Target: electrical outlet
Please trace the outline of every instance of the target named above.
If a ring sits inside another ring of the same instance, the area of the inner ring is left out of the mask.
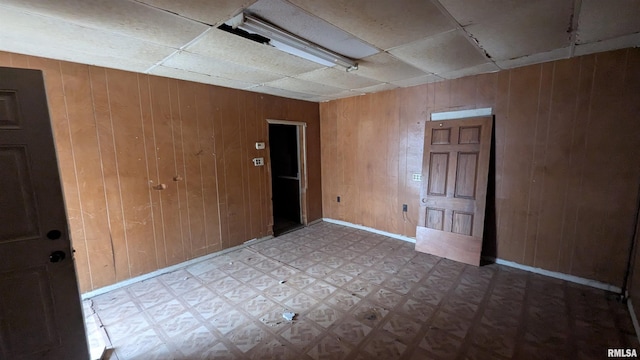
[[[414,173],[412,176],[412,180],[415,181],[422,181],[422,175],[417,173]]]
[[[340,196],[337,196],[337,201],[339,204],[341,200]]]
[[[407,204],[403,204],[402,209],[403,212],[407,212],[408,210],[408,206]]]
[[[254,164],[254,166],[263,166],[264,164],[264,158],[253,158],[252,160]]]

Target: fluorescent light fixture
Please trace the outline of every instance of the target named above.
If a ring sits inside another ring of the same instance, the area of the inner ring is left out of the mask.
[[[228,25],[239,28],[250,33],[253,33],[270,39],[269,44],[280,50],[288,53],[320,64],[326,66],[332,67],[337,65],[343,67],[348,71],[357,70],[358,64],[354,61],[346,57],[319,46],[277,27],[261,19],[242,13],[225,23]]]

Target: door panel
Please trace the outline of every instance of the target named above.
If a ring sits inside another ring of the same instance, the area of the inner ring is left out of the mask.
[[[42,72],[33,70],[0,68],[0,210],[0,254],[5,255],[0,263],[0,324],[0,359],[88,359],[88,353],[83,319],[70,242],[68,228],[42,76]]]
[[[416,250],[479,266],[483,230],[492,125],[493,117],[481,117],[461,120],[433,121],[427,123],[425,131],[425,146],[423,166],[423,174],[426,180],[423,184],[419,225],[417,227]]]

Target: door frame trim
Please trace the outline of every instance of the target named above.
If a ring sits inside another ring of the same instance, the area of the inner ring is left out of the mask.
[[[307,191],[308,187],[307,170],[307,153],[306,144],[307,146],[306,132],[307,122],[286,120],[270,119],[266,119],[268,125],[272,124],[279,125],[288,125],[297,127],[298,163],[300,173],[299,178],[300,216],[300,221],[302,225],[307,226],[308,224],[307,216],[308,212],[307,205]],[[273,197],[270,150],[266,153],[269,176],[269,186],[270,198]],[[273,199],[271,202],[271,218],[273,221]]]

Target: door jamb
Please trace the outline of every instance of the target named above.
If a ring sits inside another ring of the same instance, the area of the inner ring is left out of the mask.
[[[308,187],[307,170],[307,165],[306,132],[307,122],[271,119],[266,119],[268,124],[287,125],[297,126],[298,155],[299,179],[300,211],[300,220],[302,225],[306,226],[308,225],[307,214],[307,191]],[[268,165],[267,169],[269,173],[269,177],[268,178],[270,183],[268,189],[271,200],[273,196],[272,185],[271,162],[270,151],[267,151],[266,154],[268,159],[267,163]],[[271,218],[273,222],[273,201],[271,201]]]

